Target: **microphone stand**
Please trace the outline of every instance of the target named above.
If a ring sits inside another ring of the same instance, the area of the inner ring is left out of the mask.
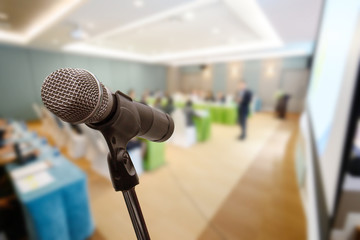
[[[132,221],[133,226],[138,239],[145,240],[150,239],[150,238],[142,212],[137,197],[135,190],[135,188],[125,191],[123,191],[123,195],[127,206],[130,217]]]
[[[147,228],[138,199],[136,194],[135,187],[139,183],[139,179],[130,157],[128,153],[124,148],[120,148],[114,149],[110,148],[110,152],[108,155],[108,162],[112,183],[115,191],[122,191],[126,204],[132,223],[135,232],[138,240],[150,240],[150,237]],[[112,156],[112,152],[116,152],[115,157],[115,160]]]
[[[115,191],[122,191],[133,226],[138,240],[150,240],[150,238],[138,199],[135,190],[135,186],[139,184],[139,179],[134,166],[128,153],[126,150],[126,145],[133,137],[138,135],[139,130],[139,126],[135,124],[139,121],[136,116],[131,113],[135,111],[120,110],[120,106],[124,106],[130,108],[134,107],[131,105],[126,106],[127,102],[123,99],[129,97],[118,91],[115,94],[116,100],[113,107],[112,113],[110,118],[98,123],[87,124],[89,127],[100,131],[104,137],[109,148],[109,153],[107,159],[112,183]]]
[[[135,232],[138,240],[150,240],[150,237],[147,228],[138,199],[136,194],[135,187],[139,182],[137,174],[133,165],[130,157],[127,151],[123,149],[120,149],[117,159],[113,162],[110,153],[108,157],[108,162],[110,170],[111,180],[112,178],[113,185],[116,191],[122,191],[126,204],[132,223]]]

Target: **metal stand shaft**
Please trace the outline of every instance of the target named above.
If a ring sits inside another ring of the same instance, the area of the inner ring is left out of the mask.
[[[129,190],[122,191],[128,210],[134,229],[138,240],[150,240],[150,238],[146,225],[141,209],[135,190],[135,188],[133,188]]]

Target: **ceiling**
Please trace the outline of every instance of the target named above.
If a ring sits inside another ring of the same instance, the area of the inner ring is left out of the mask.
[[[203,0],[64,0],[32,0],[30,5],[29,0],[0,0],[0,42],[15,44],[44,49],[73,52],[146,62],[179,65],[224,61],[232,59],[257,58],[263,55],[306,55],[312,53],[312,45],[315,39],[321,7],[321,0]]]

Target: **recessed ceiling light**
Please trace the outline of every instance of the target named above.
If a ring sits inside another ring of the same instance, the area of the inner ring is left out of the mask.
[[[212,33],[213,34],[219,34],[220,33],[220,29],[216,27],[214,27],[214,29],[213,27],[211,31]]]
[[[85,32],[82,28],[78,27],[74,29],[71,33],[71,37],[76,40],[83,40],[87,38],[88,36],[87,32]]]
[[[8,20],[8,14],[4,13],[5,12],[0,12],[0,20]]]
[[[141,0],[134,0],[133,4],[134,4],[135,7],[143,7],[144,6],[144,2]]]
[[[195,16],[193,12],[189,11],[185,12],[182,16],[182,19],[185,21],[191,21],[193,20]]]
[[[232,37],[228,39],[228,43],[231,44],[237,44],[239,42],[237,38]]]

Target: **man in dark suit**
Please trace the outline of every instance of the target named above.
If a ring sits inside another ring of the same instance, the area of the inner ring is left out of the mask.
[[[252,98],[252,93],[247,87],[247,86],[246,82],[242,81],[238,83],[238,91],[236,95],[236,99],[238,104],[238,122],[241,128],[241,134],[239,137],[240,140],[244,140],[246,137],[247,118],[249,114],[250,109],[250,105]]]

